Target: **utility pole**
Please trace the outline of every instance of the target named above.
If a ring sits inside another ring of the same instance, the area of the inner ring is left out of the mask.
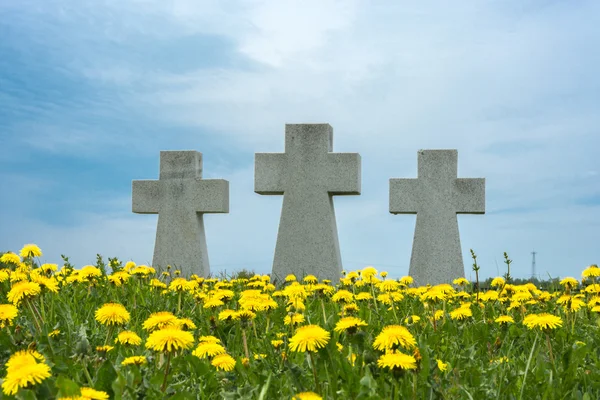
[[[532,261],[531,274],[531,278],[532,280],[536,278],[536,255],[537,253],[538,252],[534,251],[530,254],[532,254]]]

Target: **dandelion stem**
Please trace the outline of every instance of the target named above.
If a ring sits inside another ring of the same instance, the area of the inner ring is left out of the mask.
[[[546,333],[546,339],[547,345],[549,352],[550,359],[554,368],[556,368],[551,343],[548,333]]]
[[[38,333],[41,333],[41,327],[33,307],[32,304],[28,298],[26,301],[26,302],[29,308],[33,318],[34,324]]]
[[[250,360],[250,357],[248,349],[246,333],[246,331],[244,327],[242,330],[242,337],[244,349],[245,355],[248,360]]]
[[[326,315],[326,312],[323,298],[321,296],[320,301],[321,299],[321,305],[323,317],[323,323],[325,327],[327,319]]]
[[[311,365],[312,367],[313,375],[315,383],[315,390],[317,393],[320,392],[320,387],[317,375],[316,368],[313,355],[311,351],[308,351]]]
[[[168,355],[166,365],[165,374],[162,386],[161,387],[161,391],[164,392],[165,392],[167,385],[167,380],[170,370],[171,352],[168,352]]]

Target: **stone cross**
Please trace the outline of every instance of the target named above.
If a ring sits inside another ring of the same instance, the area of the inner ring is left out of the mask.
[[[418,179],[390,179],[390,214],[417,214],[415,231],[409,273],[413,278],[416,285],[451,283],[454,279],[465,276],[457,219],[457,214],[485,214],[485,178],[466,179],[457,177],[457,150],[419,150],[418,155]]]
[[[332,153],[333,130],[329,124],[287,124],[285,130],[285,153],[256,153],[255,158],[255,192],[264,195],[283,195],[283,203],[272,271],[273,278],[281,281],[289,274],[295,274],[298,278],[310,274],[337,283],[341,275],[342,265],[332,195],[359,195],[361,188],[361,159],[359,153]]]
[[[188,276],[194,273],[205,277],[209,275],[210,271],[203,219],[203,213],[229,213],[229,182],[221,179],[202,180],[202,154],[195,151],[160,151],[160,180],[133,180],[132,185],[132,209],[134,213],[149,214],[159,214],[153,260],[153,267],[165,267],[169,265],[182,271],[182,275]]]

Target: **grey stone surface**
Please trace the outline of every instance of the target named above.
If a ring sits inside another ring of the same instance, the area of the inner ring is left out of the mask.
[[[458,154],[456,150],[419,150],[418,155],[418,179],[390,179],[390,214],[417,214],[415,231],[409,272],[417,285],[451,283],[453,279],[464,276],[464,268],[457,219],[457,214],[485,214],[485,179],[481,178],[465,179],[457,177],[457,160]]]
[[[359,195],[361,187],[361,159],[359,153],[332,153],[333,130],[329,124],[287,124],[285,131],[285,153],[257,153],[255,157],[255,192],[264,195],[284,195],[283,203],[273,265],[272,275],[274,279],[281,280],[292,273],[300,277],[311,273],[321,279],[330,279],[335,283],[340,279],[342,267],[332,195]]]
[[[206,277],[210,271],[203,219],[203,213],[229,213],[229,182],[221,179],[202,180],[202,154],[195,151],[160,151],[160,180],[133,180],[132,185],[132,209],[134,213],[149,214],[159,214],[153,260],[153,267],[164,267],[168,265],[181,269],[183,275],[188,276],[193,273]]]

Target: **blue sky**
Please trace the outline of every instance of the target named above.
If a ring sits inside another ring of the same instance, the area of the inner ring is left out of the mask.
[[[459,152],[459,176],[487,178],[487,215],[460,215],[459,222],[467,277],[471,277],[469,247],[478,253],[484,277],[503,274],[502,253],[506,250],[514,261],[512,275],[529,277],[532,251],[537,251],[537,272],[542,276],[578,276],[584,267],[600,261],[598,234],[600,226],[600,115],[597,111],[600,103],[600,4],[595,1],[533,1],[389,2],[313,0],[297,1],[133,1],[9,0],[0,3],[0,136],[3,150],[0,165],[1,250],[18,251],[24,243],[37,243],[44,252],[43,262],[58,262],[64,253],[78,266],[94,262],[96,253],[151,264],[157,216],[131,214],[131,180],[158,178],[159,150],[197,150],[204,154],[204,177],[229,179],[231,188],[230,215],[207,215],[205,219],[212,272],[246,269],[270,272],[281,203],[280,196],[261,196],[253,192],[254,152],[283,151],[285,123],[330,123],[334,129],[334,151],[362,154],[362,196],[336,197],[335,204],[344,267],[351,269],[372,265],[397,277],[408,273],[415,217],[388,214],[389,177],[416,177],[418,149],[456,148]]]

